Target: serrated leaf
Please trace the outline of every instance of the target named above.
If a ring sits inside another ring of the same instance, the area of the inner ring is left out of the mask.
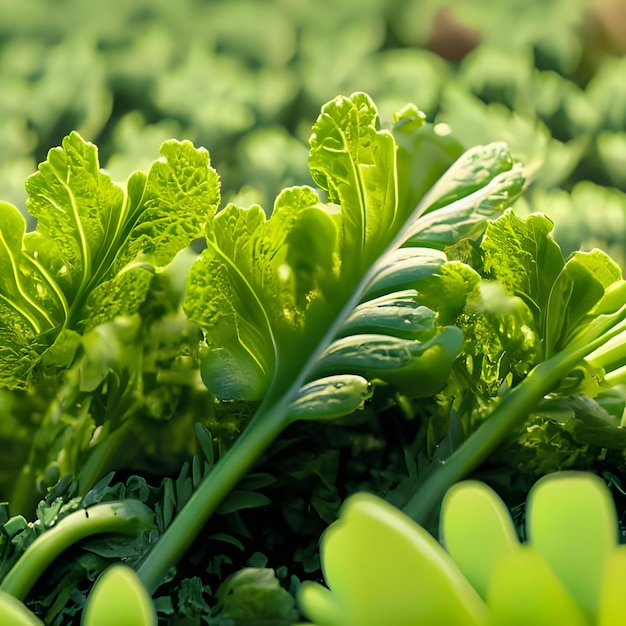
[[[204,148],[196,149],[190,141],[167,140],[161,147],[161,158],[154,162],[149,172],[140,202],[129,209],[131,230],[117,254],[114,269],[119,272],[126,264],[140,258],[156,267],[165,267],[177,253],[200,235],[206,219],[214,214],[220,201],[219,180],[216,172],[210,166],[209,152]]]
[[[85,290],[105,259],[124,217],[124,191],[105,174],[100,171],[96,146],[82,140],[78,133],[74,132],[63,139],[62,146],[49,151],[47,160],[39,165],[39,171],[27,179],[26,186],[28,194],[27,207],[30,214],[37,218],[37,229],[47,240],[55,242],[58,256],[62,259],[70,282],[67,298],[71,300]]]
[[[202,363],[203,379],[214,394],[221,399],[258,400],[268,387],[274,373],[277,346],[282,337],[303,328],[306,304],[322,288],[334,266],[333,256],[335,228],[331,217],[321,208],[317,208],[319,198],[309,187],[286,189],[277,199],[272,217],[268,220],[259,206],[243,209],[229,205],[207,227],[207,247],[189,273],[185,310],[189,318],[199,324],[206,333],[209,348]],[[315,251],[307,257],[308,266],[303,263],[303,250]]]
[[[344,276],[359,276],[380,255],[388,243],[388,233],[395,231],[401,224],[395,224],[397,207],[395,172],[395,144],[391,132],[379,129],[378,112],[368,95],[361,93],[356,93],[349,97],[339,97],[325,105],[312,130],[309,165],[314,182],[328,194],[329,200],[342,207],[344,249],[346,253],[342,258]]]
[[[499,281],[507,293],[521,297],[532,311],[538,329],[544,329],[548,301],[553,285],[565,263],[559,247],[549,235],[552,229],[552,222],[545,216],[532,214],[525,220],[518,217],[511,211],[507,211],[503,216],[488,225],[481,247],[484,252],[484,267],[491,277]]]
[[[4,358],[0,371],[0,387],[24,387],[41,354],[53,345],[61,331],[87,331],[118,316],[135,314],[146,298],[153,274],[172,260],[179,251],[200,235],[206,219],[214,214],[219,200],[219,182],[204,149],[196,149],[188,142],[167,141],[163,146],[161,159],[154,164],[148,176],[138,173],[130,178],[127,193],[100,170],[96,147],[73,132],[63,140],[61,147],[52,149],[36,173],[27,180],[27,208],[37,220],[37,230],[24,234],[25,222],[16,209],[0,202],[0,310]],[[48,358],[48,368],[56,360]]]
[[[32,283],[24,279],[23,270],[28,261],[22,252],[22,242],[26,226],[24,218],[16,208],[6,203],[0,203],[0,223],[2,227],[0,231],[0,321],[0,379],[5,381],[4,387],[13,388],[23,387],[36,358],[37,352],[31,345],[36,335],[50,328],[52,321],[49,315],[31,291]],[[44,285],[40,293],[48,293]]]

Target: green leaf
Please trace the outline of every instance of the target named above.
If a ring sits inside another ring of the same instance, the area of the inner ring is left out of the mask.
[[[289,413],[293,419],[314,420],[333,419],[347,415],[363,408],[365,402],[372,397],[373,391],[368,381],[360,375],[342,374],[320,378],[303,386],[298,395],[290,404]]]
[[[241,489],[237,489],[230,493],[219,507],[218,513],[224,515],[243,509],[263,507],[271,503],[271,500],[266,496],[260,493]]]
[[[200,235],[207,219],[213,216],[220,201],[218,174],[210,167],[209,153],[204,149],[196,149],[190,141],[167,140],[160,148],[161,158],[152,164],[140,201],[133,204],[132,193],[139,197],[140,182],[135,190],[129,189],[129,219],[130,231],[117,252],[114,267],[118,272],[129,263],[139,258],[156,267],[164,267],[173,260],[174,256]]]
[[[557,277],[550,293],[546,314],[545,350],[547,357],[563,348],[585,317],[604,295],[606,288],[622,278],[620,267],[610,257],[600,250],[594,250],[590,252],[574,252],[567,260],[564,267]]]
[[[42,621],[23,604],[23,603],[6,592],[0,591],[0,619],[3,624],[14,626],[43,626],[44,622]]]
[[[437,133],[432,125],[425,123],[426,116],[413,104],[409,104],[400,111],[394,114],[394,124],[392,130],[397,147],[397,175],[398,213],[406,219],[414,210],[427,193],[462,154],[463,149],[453,135],[449,134],[443,136]]]
[[[5,381],[4,387],[13,388],[23,387],[34,362],[37,353],[30,344],[36,335],[51,325],[50,316],[37,301],[30,289],[33,284],[22,276],[27,260],[21,250],[26,224],[24,218],[16,208],[6,203],[0,203],[0,270],[0,342],[0,379]],[[42,287],[42,293],[47,293],[46,287]]]
[[[382,296],[405,289],[414,288],[417,282],[429,276],[437,273],[446,260],[446,256],[443,252],[427,248],[418,248],[410,246],[397,249],[382,258],[376,266],[376,272],[370,280],[364,295],[364,299]]]
[[[626,571],[626,547],[622,546],[618,546],[611,553],[608,558],[605,566],[601,589],[600,604],[597,622],[598,626],[621,626],[626,618],[626,604],[621,583],[623,576]]]
[[[272,379],[276,365],[278,345],[288,336],[303,329],[307,300],[317,296],[334,270],[334,242],[335,230],[332,219],[318,204],[320,200],[311,188],[303,187],[286,190],[277,198],[272,216],[269,220],[259,206],[242,209],[231,205],[225,208],[207,227],[207,247],[189,273],[187,293],[184,306],[189,319],[199,324],[206,333],[208,348],[202,365],[203,381],[218,398],[233,400],[256,400],[262,397]]]
[[[350,373],[364,375],[371,379],[380,379],[391,384],[400,392],[410,397],[427,397],[432,396],[442,389],[446,382],[451,368],[461,350],[463,343],[463,332],[455,326],[439,328],[436,335],[422,342],[375,334],[355,335],[340,338],[330,344],[322,354],[316,368],[316,374]]]
[[[343,236],[342,274],[346,277],[360,276],[378,257],[389,243],[388,235],[403,225],[397,214],[395,146],[392,134],[385,130],[379,130],[378,114],[374,104],[366,94],[356,93],[349,97],[339,97],[325,105],[312,131],[309,164],[313,180],[327,194],[330,201],[342,206]]]
[[[121,626],[156,626],[157,622],[156,611],[152,603],[152,599],[133,570],[125,565],[114,565],[105,571],[98,579],[88,598],[81,623],[84,626],[106,626],[110,624],[115,624]]]
[[[556,423],[578,443],[582,445],[591,445],[610,450],[623,450],[626,446],[626,431],[617,419],[606,410],[594,399],[584,395],[578,394],[560,398],[554,398],[547,401],[536,411],[537,415],[547,418]]]
[[[113,278],[98,285],[90,294],[85,307],[86,320],[82,327],[84,331],[88,331],[119,316],[129,316],[137,312],[146,298],[149,291],[154,273],[154,269],[147,265],[136,267],[128,267],[123,269]]]
[[[460,195],[459,191],[465,192],[472,191],[446,205],[447,195],[437,199],[431,206],[425,205],[425,214],[416,224],[416,234],[409,238],[408,243],[417,246],[426,245],[443,250],[464,238],[478,239],[484,231],[489,221],[494,218],[515,200],[522,192],[525,180],[523,176],[521,167],[516,166],[510,170],[500,173],[481,187],[474,183],[449,194],[453,198]],[[446,206],[445,210],[433,212],[439,206]],[[487,168],[491,163],[487,162],[482,165]],[[424,203],[432,198],[426,197]],[[471,155],[461,157],[469,158]]]
[[[614,506],[610,493],[601,479],[595,475],[582,473],[562,473],[555,476],[547,476],[536,483],[528,496],[527,527],[529,540],[580,607],[589,616],[596,616],[599,610],[604,570],[610,553],[617,545],[617,520]]]
[[[458,317],[464,310],[467,302],[473,292],[477,290],[481,281],[480,276],[477,272],[467,265],[458,261],[451,261],[443,264],[437,272],[420,280],[416,284],[416,288],[419,294],[420,301],[425,305],[438,312],[438,324],[451,324],[456,322]]]
[[[396,337],[423,341],[430,338],[436,333],[435,322],[436,313],[421,303],[416,290],[412,289],[393,293],[367,301],[357,306],[342,326],[340,334],[347,335],[373,333],[389,334]]]
[[[219,181],[209,162],[209,156],[205,149],[196,150],[189,142],[167,141],[161,148],[161,159],[154,163],[148,176],[138,172],[131,177],[125,191],[100,170],[96,148],[74,132],[63,139],[62,146],[51,150],[37,172],[27,180],[28,210],[37,220],[37,229],[25,234],[25,222],[16,209],[4,203],[0,204],[0,314],[2,321],[0,333],[4,355],[0,372],[0,387],[26,387],[31,372],[44,352],[52,346],[60,335],[69,331],[85,332],[118,316],[135,314],[146,299],[155,273],[171,262],[175,255],[200,235],[207,219],[215,213],[219,199]],[[48,367],[55,362],[56,357],[48,360]]]
[[[566,588],[539,551],[530,546],[520,546],[505,558],[496,563],[487,599],[490,612],[488,626],[577,626],[588,626],[590,622]]]
[[[484,253],[484,270],[493,278],[499,281],[509,294],[519,296],[530,307],[536,322],[536,327],[541,330],[541,335],[545,337],[547,306],[552,288],[564,265],[564,260],[558,246],[549,235],[553,225],[547,217],[533,214],[525,220],[518,217],[511,211],[507,211],[503,216],[488,225],[481,246]]]
[[[319,626],[372,626],[382,624],[416,624],[477,625],[486,623],[486,608],[475,591],[459,571],[450,557],[429,533],[388,503],[372,495],[362,493],[350,497],[343,505],[339,521],[331,525],[321,539],[321,554],[325,579],[330,591],[314,583],[302,583],[299,592],[299,604],[305,615]]]
[[[96,147],[83,141],[75,132],[64,138],[61,147],[50,150],[46,161],[40,164],[39,171],[27,180],[26,185],[28,194],[27,209],[37,220],[37,229],[47,240],[55,242],[58,255],[63,261],[69,284],[65,296],[71,301],[87,289],[94,275],[98,274],[125,216],[123,190],[112,182],[108,176],[100,171]]]
[[[503,177],[502,174],[508,173],[513,176],[513,180],[519,185],[523,184],[523,177],[519,169],[515,167],[508,147],[503,142],[495,142],[490,144],[475,146],[462,153],[428,191],[419,203],[423,206],[422,215],[432,212],[439,208],[452,205],[457,202],[496,182],[496,187],[500,187],[502,179],[507,180],[507,176]],[[498,194],[494,194],[494,200],[498,200]],[[520,193],[514,185],[515,193]]]
[[[449,489],[443,501],[440,528],[441,539],[457,566],[483,599],[487,598],[489,588],[494,578],[494,569],[499,559],[505,558],[518,544],[516,533],[508,509],[493,491],[483,483],[476,481],[463,481]]]
[[[285,620],[289,623],[296,618],[295,603],[288,591],[282,588],[273,570],[268,568],[245,568],[236,572],[223,581],[216,592],[217,606],[217,615],[221,618],[229,618],[240,623],[263,623],[263,620]]]

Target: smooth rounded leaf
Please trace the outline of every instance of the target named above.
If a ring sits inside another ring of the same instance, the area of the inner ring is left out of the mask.
[[[25,606],[22,602],[6,592],[0,591],[0,624],[8,626],[43,626],[44,622],[42,621]]]
[[[590,626],[585,615],[548,565],[539,552],[529,546],[521,546],[497,561],[495,565],[487,599],[489,610],[489,626]]]
[[[368,381],[359,375],[343,374],[320,378],[303,386],[295,399],[290,405],[289,411],[292,419],[315,420],[330,420],[342,417],[363,408],[365,401],[372,397],[373,391]]]
[[[529,494],[527,516],[527,528],[529,540],[549,565],[568,591],[588,615],[597,615],[603,583],[603,573],[607,559],[617,542],[617,519],[613,502],[607,487],[600,478],[592,474],[580,472],[560,472],[545,477],[537,482]]]
[[[344,612],[342,604],[338,597],[327,588],[317,583],[310,581],[303,581],[298,590],[298,604],[302,613],[310,617],[317,626],[344,626]]]
[[[493,576],[493,570],[497,561],[519,545],[516,533],[508,510],[503,502],[491,488],[479,481],[465,481],[455,485],[449,489],[443,501],[440,530],[444,545],[461,571],[482,597],[486,598],[489,584]]]
[[[603,576],[599,610],[597,622],[597,626],[623,626],[626,622],[626,595],[624,591],[624,581],[626,577],[626,545],[620,545],[613,550],[607,559]]]
[[[322,538],[321,553],[326,582],[337,599],[333,602],[318,591],[317,596],[309,590],[302,597],[307,615],[314,620],[323,619],[320,624],[341,624],[345,626],[379,626],[384,623],[399,626],[418,624],[445,624],[449,626],[477,626],[486,622],[485,605],[442,547],[429,533],[393,506],[374,496],[367,494],[358,494],[349,498],[344,505],[340,520],[330,526]],[[341,615],[332,615],[333,611],[341,611]]]
[[[123,565],[114,565],[103,573],[97,581],[88,598],[82,621],[83,626],[138,626],[156,626],[157,622],[156,612],[150,596],[133,569]]]

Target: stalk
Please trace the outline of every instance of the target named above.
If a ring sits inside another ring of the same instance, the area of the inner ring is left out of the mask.
[[[166,530],[158,542],[138,569],[138,576],[150,594],[154,592],[165,578],[169,570],[176,565],[190,547],[208,520],[226,497],[236,486],[256,461],[291,421],[286,410],[287,399],[283,397],[280,401],[272,406],[270,413],[261,406],[254,417],[229,450],[216,464]]]
[[[588,355],[625,329],[621,319],[614,327],[595,339],[581,346],[577,343],[568,349],[537,365],[521,383],[507,394],[496,407],[490,416],[443,462],[432,466],[425,472],[423,480],[411,498],[403,507],[403,511],[423,526],[428,525],[447,490],[454,484],[467,476],[489,457],[508,435],[518,428],[542,399],[554,389],[562,379],[574,369]]]
[[[0,585],[0,590],[11,595],[19,600],[23,600],[47,567],[64,551],[77,542],[91,535],[109,533],[137,534],[153,526],[153,513],[145,504],[134,500],[121,500],[99,504],[89,508],[76,511],[64,518],[55,526],[47,530],[29,546],[8,573]]]

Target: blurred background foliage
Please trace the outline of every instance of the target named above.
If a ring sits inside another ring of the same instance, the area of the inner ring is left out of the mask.
[[[322,104],[339,94],[366,90],[379,106],[384,121],[410,100],[419,106],[432,122],[444,124],[464,146],[504,139],[532,176],[522,211],[542,210],[556,221],[556,235],[566,252],[578,247],[604,246],[624,267],[626,231],[626,3],[621,0],[157,0],[1,0],[0,5],[0,197],[23,208],[25,201],[24,180],[72,128],[99,146],[101,159],[115,180],[123,181],[134,169],[145,168],[153,160],[162,141],[170,137],[187,138],[207,147],[222,178],[226,200],[269,207],[281,186],[310,182],[306,157],[309,132]]]

